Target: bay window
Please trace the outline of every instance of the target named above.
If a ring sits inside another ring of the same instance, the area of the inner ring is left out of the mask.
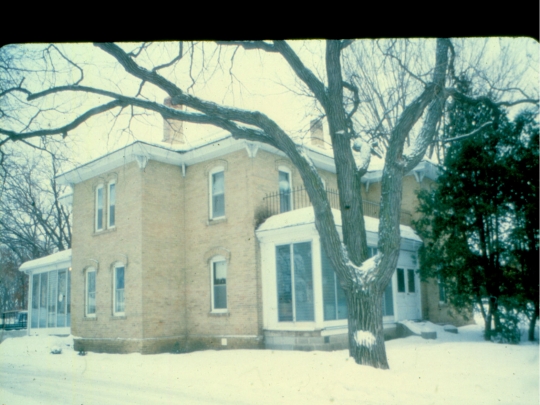
[[[276,246],[277,293],[278,295],[278,321],[283,322],[314,321],[313,279],[312,274],[312,259],[311,242],[304,242],[287,245]]]

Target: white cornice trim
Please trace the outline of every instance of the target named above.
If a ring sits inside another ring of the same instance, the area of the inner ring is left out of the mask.
[[[249,155],[254,157],[259,149],[280,156],[285,156],[284,153],[267,144],[242,140],[236,140],[230,135],[188,150],[174,150],[164,146],[151,144],[141,141],[137,141],[127,146],[103,156],[60,175],[57,178],[58,183],[66,185],[79,183],[137,160],[140,169],[144,170],[149,159],[182,167],[185,173],[185,167],[216,158],[245,148]],[[337,173],[331,151],[321,151],[305,146],[308,155],[316,167],[332,173]],[[435,165],[427,161],[423,161],[407,175],[415,174],[424,176],[435,180],[438,176],[437,169]],[[362,182],[369,183],[380,181],[382,177],[382,170],[377,170],[363,175]]]

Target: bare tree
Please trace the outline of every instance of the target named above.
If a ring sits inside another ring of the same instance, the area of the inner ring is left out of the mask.
[[[359,116],[359,109],[366,100],[362,98],[358,83],[378,80],[376,76],[369,76],[358,66],[356,77],[347,78],[342,65],[353,41],[327,40],[322,55],[313,55],[320,63],[312,68],[301,57],[292,44],[282,41],[219,42],[213,52],[220,53],[233,46],[234,53],[255,51],[275,55],[287,66],[287,72],[304,86],[302,92],[311,96],[328,122],[336,169],[341,211],[343,239],[339,235],[320,176],[302,146],[278,122],[262,112],[204,100],[189,91],[197,80],[192,74],[192,63],[187,64],[192,84],[183,86],[176,79],[184,59],[194,57],[194,45],[185,53],[183,43],[167,62],[153,61],[152,45],[148,44],[136,45],[94,44],[126,71],[130,82],[123,87],[86,85],[83,67],[74,63],[58,50],[58,61],[73,67],[72,79],[34,91],[22,86],[14,87],[11,92],[25,95],[28,103],[40,102],[54,107],[54,100],[66,96],[96,97],[99,101],[59,126],[51,128],[35,120],[31,126],[14,128],[0,124],[0,146],[10,141],[25,140],[38,136],[66,135],[93,116],[128,109],[134,114],[137,110],[158,112],[163,118],[216,126],[230,132],[234,138],[266,143],[285,153],[298,170],[314,207],[316,226],[323,244],[347,297],[350,353],[357,363],[388,369],[383,332],[381,302],[382,295],[396,267],[400,245],[399,222],[403,177],[420,162],[429,146],[435,141],[446,101],[458,97],[473,103],[478,99],[463,95],[453,87],[456,52],[450,40],[441,39],[432,42],[430,53],[417,55],[417,62],[429,67],[420,77],[409,69],[402,54],[396,59],[389,51],[387,57],[395,60],[400,70],[397,74],[413,78],[416,82],[410,93],[397,94],[396,99],[383,102],[385,111],[397,103],[400,107],[390,115],[384,132],[385,165],[383,169],[378,254],[369,260],[361,196],[361,177],[366,173],[372,153],[376,153],[377,146],[373,144],[377,137],[358,130],[358,122],[364,118],[365,113]],[[181,110],[162,104],[163,96],[169,97],[173,106],[186,106]],[[537,102],[529,96],[518,102]],[[153,98],[148,91],[149,87],[157,90]],[[384,121],[387,115],[379,114],[379,120]]]
[[[47,150],[40,151],[32,150],[20,153],[14,152],[7,154],[3,166],[6,172],[5,182],[0,197],[0,245],[11,251],[19,265],[25,261],[35,259],[50,254],[55,250],[61,251],[71,247],[71,208],[61,204],[61,197],[66,191],[66,187],[58,185],[55,178],[61,165],[61,157]]]

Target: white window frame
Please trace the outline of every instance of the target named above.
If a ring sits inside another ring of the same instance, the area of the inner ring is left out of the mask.
[[[286,212],[293,211],[294,207],[292,195],[293,185],[292,176],[292,172],[288,167],[284,166],[279,166],[278,169],[278,192],[280,197],[279,200],[279,212],[282,213],[281,208],[281,191],[279,187],[279,174],[280,172],[287,173],[289,178],[289,204],[290,210],[288,211],[283,211]]]
[[[97,279],[97,273],[95,268],[88,268],[85,273],[85,317],[96,317],[97,308],[96,301]],[[92,313],[89,312],[89,305],[90,301],[89,296],[90,293],[89,288],[89,276],[92,272],[94,275],[94,312]]]
[[[94,220],[95,226],[95,232],[100,232],[104,230],[105,220],[105,189],[103,184],[99,184],[95,190],[95,222]],[[99,215],[98,216],[99,210],[99,194],[100,190],[102,195],[101,204],[101,224],[98,223]]]
[[[116,227],[116,194],[117,189],[116,186],[116,182],[117,181],[113,180],[108,183],[107,188],[107,227],[108,229],[112,229]],[[115,223],[111,225],[111,186],[114,186],[114,206],[113,204],[114,210],[114,215]]]
[[[210,261],[210,275],[211,297],[211,313],[227,313],[229,307],[227,290],[228,280],[228,264],[226,259],[222,256],[214,256]],[[215,300],[214,293],[215,289],[214,280],[214,267],[215,263],[221,263],[221,262],[225,263],[225,269],[226,275],[225,280],[226,280],[225,284],[226,308],[215,308]]]
[[[114,316],[125,316],[125,297],[126,275],[126,266],[122,263],[116,263],[113,267],[113,280],[112,284],[113,288],[112,287],[113,301],[112,299],[113,306],[112,310]],[[124,272],[123,305],[123,311],[116,311],[117,303],[117,288],[116,284],[117,274],[117,270],[122,267]]]
[[[219,166],[212,169],[209,173],[209,218],[212,220],[221,219],[226,217],[225,202],[225,170],[223,166]],[[214,212],[213,199],[214,196],[213,191],[213,176],[219,172],[223,172],[223,183],[224,192],[223,190],[224,206],[224,214],[220,216],[214,216]]]

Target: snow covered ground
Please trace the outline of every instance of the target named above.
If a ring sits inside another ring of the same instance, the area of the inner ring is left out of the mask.
[[[460,327],[458,335],[445,332],[441,326],[428,325],[438,333],[438,340],[426,340],[416,336],[386,342],[391,369],[385,371],[356,365],[346,351],[328,352],[309,352],[250,350],[208,351],[183,354],[142,355],[138,354],[120,355],[90,353],[80,357],[72,348],[72,338],[42,337],[21,337],[8,339],[0,344],[0,405],[69,404],[85,405],[156,404],[359,404],[363,405],[482,404],[539,404],[539,345],[525,342],[517,346],[483,342],[480,325]],[[55,345],[62,348],[62,354],[50,354]]]

